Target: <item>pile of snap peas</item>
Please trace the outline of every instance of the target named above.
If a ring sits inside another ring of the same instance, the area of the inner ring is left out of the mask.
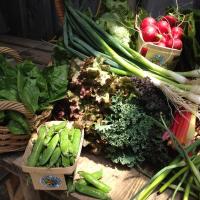
[[[77,180],[73,185],[72,179],[68,179],[67,182],[68,191],[70,192],[74,192],[75,191],[85,195],[93,197],[97,199],[108,200],[110,200],[111,199],[108,194],[111,190],[111,188],[100,180],[101,179],[103,175],[103,171],[102,170],[98,170],[98,171],[91,173],[86,172],[84,171],[80,171],[78,172],[81,177],[79,180]]]
[[[43,125],[39,128],[38,135],[38,137],[33,146],[32,151],[27,161],[27,165],[33,167],[67,167],[73,165],[77,156],[79,150],[81,137],[81,133],[80,129],[73,128],[68,128],[67,125],[68,122],[64,121],[65,122],[61,122],[58,124],[49,126]]]

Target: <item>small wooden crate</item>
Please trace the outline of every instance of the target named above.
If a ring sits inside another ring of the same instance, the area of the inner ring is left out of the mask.
[[[75,170],[76,170],[77,164],[79,158],[81,153],[84,136],[84,132],[82,129],[82,135],[80,143],[79,151],[77,157],[76,157],[74,165],[65,168],[61,167],[56,168],[38,167],[30,167],[26,165],[27,161],[28,158],[31,153],[33,146],[33,141],[37,138],[37,134],[33,134],[32,137],[29,142],[24,154],[22,161],[22,170],[27,173],[29,173],[32,179],[33,185],[36,190],[67,190],[66,180],[65,179],[65,175],[72,175]],[[48,124],[57,124],[61,122],[59,121],[54,121],[50,122],[45,123]],[[70,122],[68,127],[72,126],[73,122]]]

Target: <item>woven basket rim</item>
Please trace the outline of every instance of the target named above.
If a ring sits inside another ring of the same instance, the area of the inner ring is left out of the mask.
[[[20,62],[18,63],[22,62],[22,58],[21,57],[17,51],[11,48],[7,47],[0,47],[0,54],[3,53],[1,54],[6,54],[12,57],[17,61],[15,62]]]

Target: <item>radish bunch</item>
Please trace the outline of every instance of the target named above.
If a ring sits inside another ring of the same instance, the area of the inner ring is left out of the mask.
[[[147,17],[143,19],[140,25],[140,29],[142,37],[145,42],[151,42],[158,46],[171,48],[180,50],[183,46],[182,39],[184,33],[183,29],[179,26],[177,26],[178,22],[178,21],[175,17],[170,15],[167,15],[163,17],[158,21],[152,17]]]

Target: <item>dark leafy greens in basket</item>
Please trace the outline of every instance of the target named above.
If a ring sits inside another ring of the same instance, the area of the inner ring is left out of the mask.
[[[68,65],[52,66],[48,67],[44,69],[39,69],[36,65],[29,61],[25,61],[22,63],[15,66],[11,66],[9,62],[2,56],[0,54],[0,100],[17,101],[23,103],[28,110],[33,113],[37,113],[46,108],[52,103],[56,101],[65,97],[67,89],[68,81]],[[6,124],[11,132],[15,134],[26,134],[29,130],[25,117],[19,113],[8,111],[10,112],[5,111],[5,116],[1,112],[1,120],[4,126]]]
[[[7,62],[3,56],[0,56],[0,100],[10,100],[22,102],[27,108],[27,109],[33,113],[35,113],[56,100],[64,98],[67,90],[68,80],[68,65],[54,66],[48,67],[45,69],[39,69],[36,65],[29,61],[26,61],[20,64],[15,67],[13,67]]]

